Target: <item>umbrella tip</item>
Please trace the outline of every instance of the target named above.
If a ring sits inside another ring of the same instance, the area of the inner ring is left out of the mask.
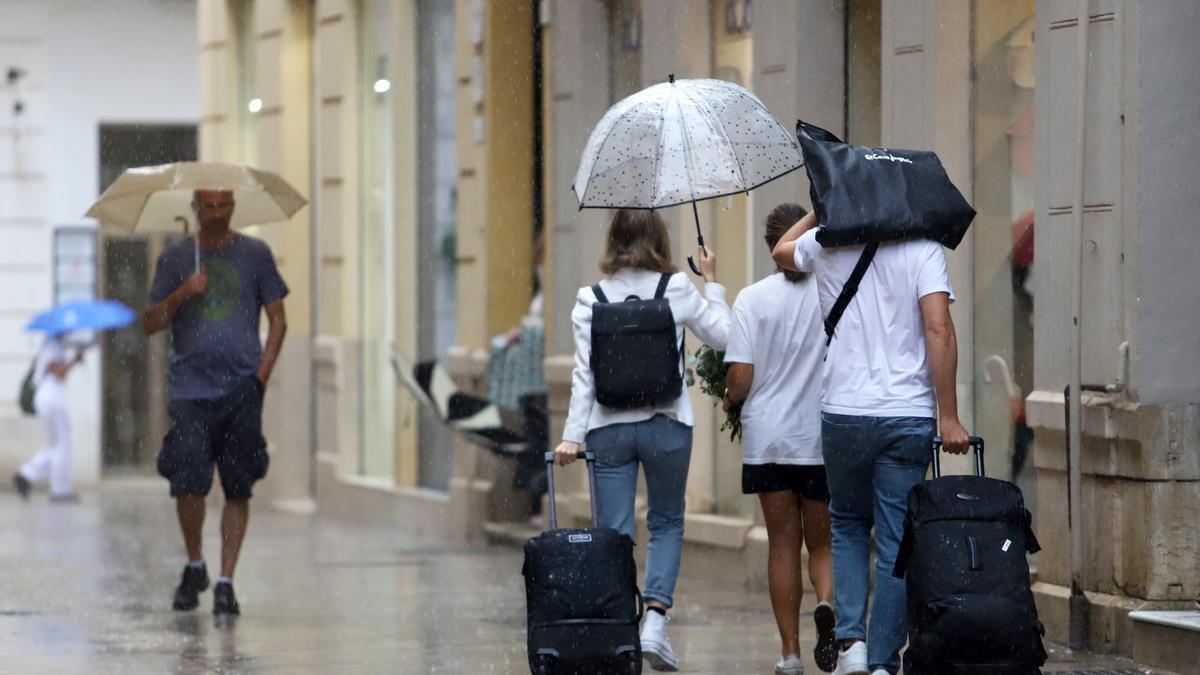
[[[668,76],[668,82],[673,84],[675,81],[675,77],[674,73],[669,73]]]

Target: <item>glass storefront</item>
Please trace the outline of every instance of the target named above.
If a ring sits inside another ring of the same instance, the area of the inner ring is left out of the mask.
[[[394,159],[391,58],[393,47],[390,30],[392,23],[390,0],[363,0],[359,14],[359,227],[359,334],[361,338],[361,363],[359,422],[361,437],[359,470],[366,476],[394,482],[396,462],[396,415],[397,385],[390,366],[390,351],[395,338],[396,278],[395,272]]]
[[[238,123],[238,145],[239,161],[250,166],[257,166],[258,147],[256,117],[262,108],[262,101],[257,90],[257,37],[255,29],[255,0],[239,0],[232,8],[236,44],[237,64],[237,76],[234,83],[233,92]]]
[[[1031,452],[1032,432],[1025,422],[1023,399],[1032,389],[1033,349],[1033,300],[1029,284],[1033,260],[1034,196],[1034,0],[980,0],[975,4],[973,69],[974,191],[972,201],[978,213],[972,228],[974,239],[974,328],[975,382],[973,407],[976,433],[988,440],[987,470],[990,476],[1015,479],[1023,487],[1028,500],[1034,496]]]
[[[444,359],[449,348],[457,342],[457,246],[456,239],[458,166],[456,126],[455,17],[453,0],[419,0],[418,5],[418,148],[418,208],[419,228],[418,285],[419,297],[418,356],[422,359]],[[421,409],[418,460],[418,484],[422,487],[446,490],[449,481],[452,435],[436,417]]]

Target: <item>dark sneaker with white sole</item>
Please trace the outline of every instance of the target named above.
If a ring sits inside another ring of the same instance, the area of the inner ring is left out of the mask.
[[[814,659],[819,669],[825,672],[832,672],[837,665],[839,652],[834,632],[836,623],[836,617],[833,609],[828,603],[822,602],[815,608],[813,616],[817,631],[817,642],[813,652]]]
[[[180,611],[189,611],[195,609],[199,603],[198,594],[210,587],[206,567],[195,567],[185,564],[180,583],[175,592],[173,603],[173,609]]]
[[[13,481],[15,489],[23,500],[28,500],[31,488],[31,484],[24,476],[19,473],[14,475]]]
[[[240,615],[240,607],[235,596],[232,584],[228,582],[218,582],[214,587],[213,615]]]

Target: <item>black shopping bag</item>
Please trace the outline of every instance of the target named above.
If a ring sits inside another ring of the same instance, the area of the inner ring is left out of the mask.
[[[976,213],[950,180],[936,153],[928,151],[850,146],[826,130],[797,120],[797,133],[810,183],[811,200],[820,228],[816,236],[818,243],[825,247],[920,238],[930,239],[952,249],[958,245]]]

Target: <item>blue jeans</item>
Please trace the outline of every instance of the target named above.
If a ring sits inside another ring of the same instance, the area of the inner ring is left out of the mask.
[[[599,526],[615,529],[634,538],[634,512],[639,462],[645,474],[648,502],[647,524],[651,536],[648,543],[643,598],[652,599],[671,607],[679,569],[684,525],[685,492],[692,445],[692,428],[662,415],[657,415],[651,419],[634,423],[616,424],[591,430],[586,437],[587,448],[596,454],[596,493]]]
[[[924,478],[930,459],[935,426],[933,418],[911,417],[868,417],[822,413],[823,454],[831,496],[832,550],[837,621],[835,631],[837,640],[856,639],[867,641],[869,669],[884,668],[895,674],[900,668],[899,653],[906,643],[906,594],[904,581],[891,576],[901,539],[909,490]],[[865,630],[870,576],[870,531],[875,528],[876,557],[875,586],[869,630]]]

